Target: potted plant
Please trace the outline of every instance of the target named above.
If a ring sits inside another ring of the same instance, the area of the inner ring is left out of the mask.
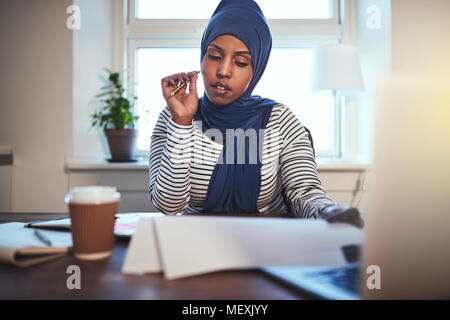
[[[104,106],[91,115],[92,121],[92,127],[98,126],[104,130],[108,143],[111,155],[110,162],[124,162],[137,161],[134,157],[135,143],[137,135],[137,130],[135,130],[135,124],[140,117],[133,113],[133,110],[137,97],[134,96],[132,100],[124,97],[125,90],[119,73],[105,69],[109,74],[108,78],[109,84],[101,88],[103,90],[95,97],[99,98],[102,97],[102,102]]]

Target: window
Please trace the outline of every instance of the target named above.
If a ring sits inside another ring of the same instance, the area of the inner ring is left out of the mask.
[[[339,0],[256,0],[266,15],[273,37],[273,50],[265,73],[253,93],[285,103],[295,113],[303,124],[309,128],[313,135],[317,157],[331,157],[336,154],[340,142],[335,140],[337,127],[330,97],[310,95],[306,92],[312,46],[327,43],[336,43],[342,40],[342,27],[339,23]],[[165,106],[165,102],[161,94],[160,79],[170,74],[186,71],[198,70],[200,65],[200,46],[202,33],[219,0],[198,0],[196,5],[180,0],[165,2],[153,0],[129,0],[127,8],[127,22],[125,28],[125,64],[132,70],[128,88],[140,98],[137,110],[141,118],[138,124],[139,133],[138,144],[139,154],[147,156],[150,143],[150,137],[159,114]],[[199,77],[198,86],[199,97],[203,92],[203,83]],[[289,77],[290,81],[285,81],[280,87],[280,80]]]
[[[296,114],[299,119],[313,134],[315,149],[323,152],[331,149],[330,142],[332,138],[330,124],[330,114],[332,110],[329,96],[315,96],[307,94],[307,87],[311,54],[311,48],[273,48],[268,65],[263,76],[254,91],[254,94],[268,97],[286,105]],[[283,81],[280,87],[280,79],[286,79],[288,73],[294,76],[287,81]],[[295,61],[294,67],[292,61]]]
[[[175,0],[164,2],[158,2],[151,0],[136,0],[136,4],[135,8],[136,12],[135,17],[139,19],[209,19],[220,1],[217,0],[204,0],[193,2],[182,0]],[[263,11],[267,19],[326,19],[331,18],[330,4],[330,0],[280,0],[276,1],[272,0],[261,0],[256,1]]]

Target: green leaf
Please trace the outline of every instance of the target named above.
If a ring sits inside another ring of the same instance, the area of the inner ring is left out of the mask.
[[[130,100],[124,97],[125,95],[125,89],[123,86],[122,77],[124,74],[125,70],[118,72],[114,72],[105,67],[104,69],[108,74],[107,80],[108,80],[110,84],[102,86],[99,93],[94,97],[99,98],[105,97],[107,99],[97,99],[102,103],[102,107],[90,115],[92,122],[92,126],[99,126],[103,128],[114,128],[118,129],[131,128],[135,128],[135,123],[140,117],[133,113],[134,106],[133,105],[138,97],[133,95]]]
[[[98,97],[96,98],[101,97],[106,95],[110,95],[114,94],[114,91],[108,91],[106,92],[102,92],[96,95],[95,97]]]

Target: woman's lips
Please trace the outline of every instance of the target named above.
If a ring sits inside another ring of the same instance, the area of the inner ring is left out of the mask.
[[[227,93],[228,91],[228,90],[221,87],[216,87],[215,90],[217,94],[222,95]]]
[[[212,85],[215,89],[216,94],[220,95],[224,95],[225,94],[229,91],[232,90],[225,84],[221,83],[217,83]]]

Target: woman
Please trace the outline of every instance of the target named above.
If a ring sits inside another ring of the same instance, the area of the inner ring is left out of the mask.
[[[251,95],[266,67],[272,46],[271,34],[263,14],[257,4],[250,0],[222,0],[216,9],[203,35],[201,46],[201,69],[205,90],[204,96],[198,99],[196,87],[197,72],[175,74],[162,79],[162,91],[168,106],[161,113],[152,136],[150,155],[150,197],[156,208],[167,214],[204,212],[209,213],[271,213],[291,215],[307,218],[347,219],[360,221],[358,211],[353,208],[341,208],[329,198],[321,186],[310,140],[307,132],[289,108],[275,101]],[[189,87],[185,86],[175,94],[170,95],[181,83],[190,79]]]

